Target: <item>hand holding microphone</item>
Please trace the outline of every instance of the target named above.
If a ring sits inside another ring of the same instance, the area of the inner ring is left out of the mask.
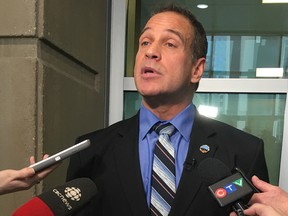
[[[27,167],[20,169],[21,170],[8,169],[0,171],[0,195],[8,193],[14,192],[31,188],[31,187],[37,183],[38,183],[54,170],[60,164],[55,165],[47,168],[41,171],[42,172],[35,173],[35,171],[33,168]],[[32,155],[30,158],[30,163],[31,165],[35,163],[35,159]],[[50,156],[46,154],[43,156],[43,160],[44,160]]]
[[[249,206],[250,205],[248,209],[244,211],[245,214],[251,216],[287,216],[288,214],[288,193],[280,188],[280,187],[272,185],[266,182],[261,180],[258,177],[254,176],[252,178],[252,182],[255,187],[262,191],[261,193],[255,193],[252,197],[249,202]],[[234,216],[236,214],[231,213],[230,216]]]
[[[198,170],[203,180],[210,184],[209,189],[212,195],[217,201],[221,207],[231,205],[238,216],[244,216],[244,211],[247,207],[246,204],[254,192],[261,192],[256,188],[255,188],[251,182],[247,179],[240,169],[236,168],[232,174],[230,170],[223,162],[215,158],[207,158],[198,165]]]
[[[18,170],[9,169],[0,171],[0,195],[26,189],[28,189],[34,185],[34,184],[38,183],[43,179],[61,164],[61,161],[80,151],[84,150],[90,146],[90,140],[85,140],[72,146],[68,148],[49,157],[48,153],[44,155],[42,160],[36,163],[34,156],[30,156],[30,166],[22,169]]]
[[[287,214],[282,214],[278,213],[275,209],[270,206],[264,205],[265,204],[256,203],[249,207],[248,209],[244,210],[245,215],[250,216],[287,216]],[[232,216],[236,216],[236,214],[237,213],[233,212],[229,215]]]
[[[79,178],[56,187],[33,198],[29,201],[18,208],[11,216],[66,216],[70,215],[74,213],[90,201],[93,197],[97,195],[98,191],[96,186],[92,180],[88,178]]]

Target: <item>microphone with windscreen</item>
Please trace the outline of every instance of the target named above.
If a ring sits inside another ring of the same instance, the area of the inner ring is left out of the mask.
[[[90,201],[93,197],[97,195],[98,190],[95,184],[91,179],[87,178],[78,178],[56,187],[33,198],[29,201],[18,208],[11,216],[66,216],[70,215],[75,212],[81,208]]]
[[[244,215],[243,211],[247,208],[247,204],[242,204],[247,202],[255,192],[260,192],[251,182],[244,174],[239,168],[235,168],[232,173],[226,165],[221,161],[215,158],[208,158],[199,163],[198,170],[203,181],[204,181],[211,185],[208,187],[212,195],[217,201],[221,207],[232,205],[233,209],[237,214],[238,216],[242,216]]]

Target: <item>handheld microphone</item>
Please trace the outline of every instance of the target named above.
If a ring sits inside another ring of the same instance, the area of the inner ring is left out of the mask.
[[[70,215],[81,208],[93,198],[98,192],[97,188],[95,184],[91,179],[87,178],[78,178],[56,187],[33,198],[29,201],[16,209],[12,216],[66,216]]]
[[[251,182],[244,174],[239,168],[235,168],[232,174],[229,169],[224,163],[219,160],[215,158],[208,158],[199,163],[198,170],[203,180],[210,184],[209,189],[212,195],[217,201],[221,207],[232,205],[233,209],[237,214],[239,216],[244,216],[243,212],[248,206],[242,203],[246,200],[250,199],[254,192],[260,192]]]

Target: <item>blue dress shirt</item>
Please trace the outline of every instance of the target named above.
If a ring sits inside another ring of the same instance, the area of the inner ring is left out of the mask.
[[[139,141],[139,154],[141,170],[143,183],[146,194],[147,203],[150,208],[151,188],[151,177],[153,161],[154,150],[155,146],[158,136],[156,132],[151,129],[155,124],[161,120],[151,112],[142,105],[141,104],[140,111]],[[178,187],[183,169],[183,165],[185,161],[188,150],[190,140],[190,136],[194,119],[195,108],[193,104],[189,104],[184,110],[173,118],[168,121],[162,121],[164,123],[170,122],[176,128],[175,132],[171,137],[171,141],[174,145],[175,156],[176,182],[176,187]]]

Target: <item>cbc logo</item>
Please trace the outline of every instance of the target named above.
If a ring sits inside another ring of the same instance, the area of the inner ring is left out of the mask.
[[[74,201],[80,201],[81,197],[81,190],[79,188],[71,187],[66,187],[65,190],[65,194],[67,198],[69,198]]]

